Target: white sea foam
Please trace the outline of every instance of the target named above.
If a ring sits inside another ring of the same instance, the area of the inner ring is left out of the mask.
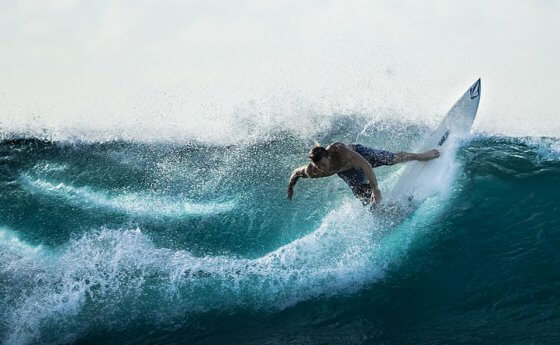
[[[196,202],[161,196],[157,196],[145,193],[125,193],[112,195],[107,192],[96,191],[88,187],[76,187],[63,183],[52,182],[41,178],[36,178],[23,174],[20,178],[22,185],[32,192],[39,193],[52,198],[60,198],[69,203],[86,208],[102,208],[125,213],[146,217],[179,217],[193,215],[211,215],[232,211],[236,205],[235,201],[213,202]]]
[[[100,229],[76,238],[63,247],[51,250],[19,244],[28,249],[20,250],[12,243],[21,243],[12,236],[0,235],[1,258],[0,275],[7,278],[4,283],[9,295],[4,298],[2,303],[9,303],[2,312],[7,336],[6,343],[23,344],[41,340],[59,341],[57,334],[75,334],[92,322],[109,328],[113,323],[122,326],[133,320],[147,319],[154,323],[183,319],[192,313],[242,306],[258,309],[281,309],[304,300],[321,296],[352,292],[383,277],[383,271],[404,253],[415,225],[386,233],[391,226],[391,219],[376,218],[353,200],[347,200],[338,208],[330,212],[315,231],[256,259],[249,259],[227,256],[208,256],[196,257],[187,251],[159,248],[139,229]],[[56,335],[44,333],[47,329],[55,330]]]

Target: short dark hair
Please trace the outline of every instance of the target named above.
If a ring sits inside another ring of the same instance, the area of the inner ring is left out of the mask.
[[[318,146],[314,146],[309,152],[308,157],[314,162],[319,162],[322,158],[327,157],[328,157],[328,152],[324,147]]]

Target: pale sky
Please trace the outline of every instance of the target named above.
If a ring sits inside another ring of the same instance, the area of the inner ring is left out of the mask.
[[[13,130],[39,132],[44,128],[61,135],[87,135],[101,130],[107,133],[128,132],[135,139],[175,136],[205,140],[224,140],[251,131],[285,127],[303,134],[317,130],[317,124],[335,114],[364,114],[373,118],[401,117],[435,124],[467,87],[480,76],[483,82],[481,103],[474,130],[511,135],[560,136],[560,67],[560,1],[348,1],[344,0],[316,1],[241,0],[235,1],[164,1],[0,0],[0,128],[5,131]]]

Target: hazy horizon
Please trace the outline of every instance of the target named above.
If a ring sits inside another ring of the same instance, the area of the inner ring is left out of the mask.
[[[560,136],[560,101],[556,95],[560,82],[560,70],[556,65],[560,58],[559,3],[554,1],[522,2],[471,2],[353,1],[300,2],[250,1],[229,2],[207,1],[8,1],[0,3],[0,42],[4,49],[0,57],[0,127],[3,131],[58,132],[61,137],[101,130],[110,133],[130,130],[130,137],[139,140],[169,135],[206,140],[230,141],[243,121],[252,121],[261,129],[286,126],[305,134],[313,131],[318,120],[336,114],[359,114],[375,118],[404,118],[431,123],[436,122],[467,87],[478,78],[482,78],[482,100],[474,130],[508,135]]]

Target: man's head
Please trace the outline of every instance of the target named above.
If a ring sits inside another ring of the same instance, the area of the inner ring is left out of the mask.
[[[328,171],[330,167],[330,159],[328,151],[323,147],[316,145],[309,152],[308,156],[316,167],[323,171]]]

